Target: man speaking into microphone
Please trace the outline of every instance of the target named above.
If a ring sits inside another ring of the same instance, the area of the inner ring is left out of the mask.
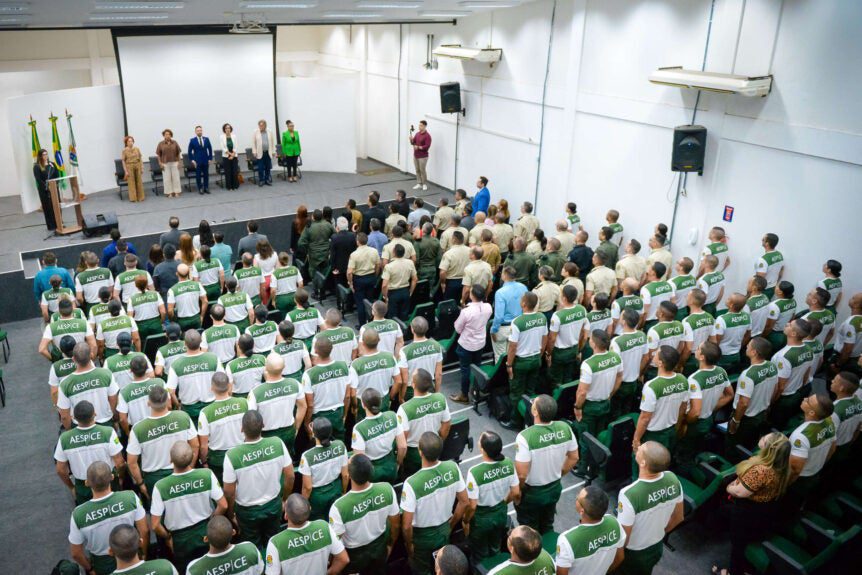
[[[202,136],[202,127],[199,125],[195,127],[195,137],[191,138],[188,147],[188,153],[192,165],[195,169],[196,173],[196,184],[199,194],[209,194],[208,185],[209,181],[208,164],[213,158],[213,150],[209,138]]]
[[[414,150],[414,161],[416,173],[417,183],[413,188],[415,190],[421,189],[424,191],[428,189],[426,168],[429,155],[428,151],[431,145],[432,140],[430,135],[427,131],[427,122],[423,119],[419,123],[418,133],[411,127],[410,142]]]

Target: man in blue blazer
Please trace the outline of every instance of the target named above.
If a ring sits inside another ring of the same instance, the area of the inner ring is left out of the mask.
[[[196,126],[195,131],[195,137],[191,138],[188,147],[188,154],[192,164],[196,171],[196,183],[199,194],[209,194],[208,184],[209,182],[208,164],[213,158],[213,150],[209,138],[202,136],[202,126]]]

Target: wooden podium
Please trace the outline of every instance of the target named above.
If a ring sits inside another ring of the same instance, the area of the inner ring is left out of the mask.
[[[48,186],[54,212],[56,224],[56,233],[59,235],[67,235],[81,231],[83,227],[83,218],[81,206],[81,195],[79,189],[77,176],[71,175],[48,180]],[[63,219],[62,210],[65,208],[74,208],[76,219],[76,225],[65,225]],[[68,189],[71,190],[71,194],[63,197],[59,188],[61,182],[68,182]]]

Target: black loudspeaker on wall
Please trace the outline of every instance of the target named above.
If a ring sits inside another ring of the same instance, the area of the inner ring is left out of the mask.
[[[440,93],[441,109],[442,113],[462,113],[460,86],[459,82],[449,82],[440,85]]]
[[[103,214],[85,214],[84,217],[82,232],[85,237],[90,237],[108,234],[112,228],[118,228],[118,220],[115,212],[108,212]]]
[[[672,154],[672,171],[681,172],[698,172],[699,175],[703,175],[704,160],[707,135],[707,131],[705,127],[697,125],[684,125],[675,127]]]

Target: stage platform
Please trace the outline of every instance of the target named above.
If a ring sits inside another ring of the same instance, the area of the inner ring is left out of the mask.
[[[357,173],[305,172],[298,183],[288,183],[274,176],[272,186],[259,187],[248,179],[238,190],[228,191],[216,185],[217,177],[211,176],[210,195],[199,195],[192,184],[192,191],[185,190],[179,199],[171,199],[155,195],[148,189],[145,202],[129,203],[125,191],[121,200],[116,190],[89,195],[82,205],[84,214],[116,212],[121,233],[145,256],[149,247],[167,227],[169,216],[180,217],[181,228],[193,233],[201,219],[209,220],[214,229],[225,233],[225,242],[235,247],[239,238],[245,235],[245,222],[252,218],[260,220],[261,232],[267,234],[276,250],[287,249],[290,239],[289,230],[293,215],[299,205],[304,204],[311,210],[328,205],[338,211],[351,197],[362,207],[370,191],[377,189],[383,202],[394,199],[396,189],[404,189],[410,198],[420,196],[435,205],[440,196],[451,192],[432,184],[427,191],[413,190],[415,177],[373,160],[357,159]],[[41,212],[22,214],[19,197],[0,198],[0,323],[39,316],[38,305],[15,305],[21,301],[32,302],[32,278],[38,270],[38,257],[49,249],[57,254],[62,266],[73,268],[81,251],[88,249],[100,253],[108,237],[86,238],[80,233],[64,236],[48,235]]]

